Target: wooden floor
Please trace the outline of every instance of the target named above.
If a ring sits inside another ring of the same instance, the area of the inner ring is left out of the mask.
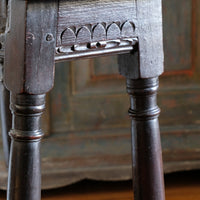
[[[133,196],[131,190],[131,181],[119,182],[109,182],[87,181],[86,180],[79,183],[63,188],[52,190],[42,192],[42,200],[101,200],[133,200]],[[166,187],[166,200],[200,200],[200,171],[196,171],[192,172],[188,172],[171,174],[165,177]],[[0,200],[5,200],[5,192],[0,191]]]

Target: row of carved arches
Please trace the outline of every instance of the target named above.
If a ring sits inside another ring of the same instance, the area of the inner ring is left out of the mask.
[[[76,27],[69,27],[64,30],[61,35],[61,41],[62,45],[66,46],[71,45],[75,43],[86,43],[96,41],[111,40],[116,39],[129,37],[133,37],[135,32],[135,25],[133,22],[127,21],[121,24],[117,22],[112,23],[106,26],[106,24],[104,23],[99,23],[93,26],[94,27],[88,26],[83,26],[77,30]]]

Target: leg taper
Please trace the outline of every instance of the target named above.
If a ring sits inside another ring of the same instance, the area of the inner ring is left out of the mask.
[[[1,129],[3,145],[4,156],[7,167],[8,165],[9,158],[10,144],[10,138],[8,135],[9,130],[11,129],[12,119],[11,113],[9,107],[10,97],[10,93],[5,87],[3,83],[3,60],[1,61],[0,59],[0,67],[1,73],[0,71],[1,76],[0,85],[0,108],[1,116]]]
[[[44,109],[45,105],[45,95],[31,95],[21,94],[19,95],[12,95],[11,102],[11,108],[13,116],[13,121],[12,128],[10,132],[11,140],[10,161],[9,168],[8,187],[7,200],[40,200],[41,186],[40,158],[40,140],[43,135],[41,131],[40,122],[41,115]]]
[[[157,105],[157,100],[156,100],[158,84],[158,78],[151,78],[147,79],[136,79],[138,80],[128,79],[127,82],[127,92],[129,93],[130,97],[131,106],[129,110],[129,114],[132,119],[132,148],[133,168],[134,180],[133,178],[135,200],[164,200],[165,198],[164,187],[163,174],[162,159],[159,128],[158,118],[160,111]]]

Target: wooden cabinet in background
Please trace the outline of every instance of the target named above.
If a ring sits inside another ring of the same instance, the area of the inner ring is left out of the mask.
[[[51,92],[48,97],[47,111],[50,116],[43,119],[45,125],[46,137],[42,144],[42,162],[43,188],[52,188],[66,185],[82,179],[109,180],[126,180],[131,178],[131,156],[130,135],[128,115],[126,111],[129,104],[125,89],[125,80],[118,74],[117,63],[117,57],[105,57],[88,60],[78,60],[75,62],[57,64],[56,69],[55,87]],[[163,2],[165,61],[165,73],[160,80],[159,105],[162,111],[160,117],[162,144],[163,149],[164,167],[166,173],[181,170],[200,169],[200,2],[197,0],[164,0]],[[0,187],[5,189],[7,172],[3,162],[2,149],[1,147],[0,162]]]

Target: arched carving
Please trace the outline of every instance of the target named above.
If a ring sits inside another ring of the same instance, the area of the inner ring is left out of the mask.
[[[133,43],[134,43],[132,39],[135,38],[135,28],[136,28],[134,23],[130,21],[125,21],[124,23],[120,23],[118,20],[117,22],[113,22],[109,24],[105,23],[105,22],[94,24],[88,24],[80,27],[69,27],[64,30],[61,35],[61,46],[60,46],[56,48],[57,53],[66,52],[82,51],[86,51],[90,49],[107,48],[114,48],[120,46],[129,46]]]
[[[120,38],[120,30],[119,26],[115,23],[112,23],[112,24],[108,26],[107,31],[107,37],[108,41],[110,39],[116,39]]]
[[[101,24],[96,24],[98,25],[94,26],[92,33],[92,41],[95,41],[106,40],[106,31],[105,27]]]
[[[79,43],[87,43],[91,41],[91,33],[89,29],[87,28],[89,27],[84,26],[80,28],[77,33],[77,37],[76,42]]]
[[[69,28],[65,29],[66,30],[62,33],[61,37],[62,45],[69,45],[74,44],[76,40],[76,36],[74,32],[71,28]]]
[[[135,25],[132,23],[128,21],[126,21],[126,22],[122,24],[121,31],[121,36],[123,37],[127,37],[128,36],[129,37],[134,36],[135,29]]]

